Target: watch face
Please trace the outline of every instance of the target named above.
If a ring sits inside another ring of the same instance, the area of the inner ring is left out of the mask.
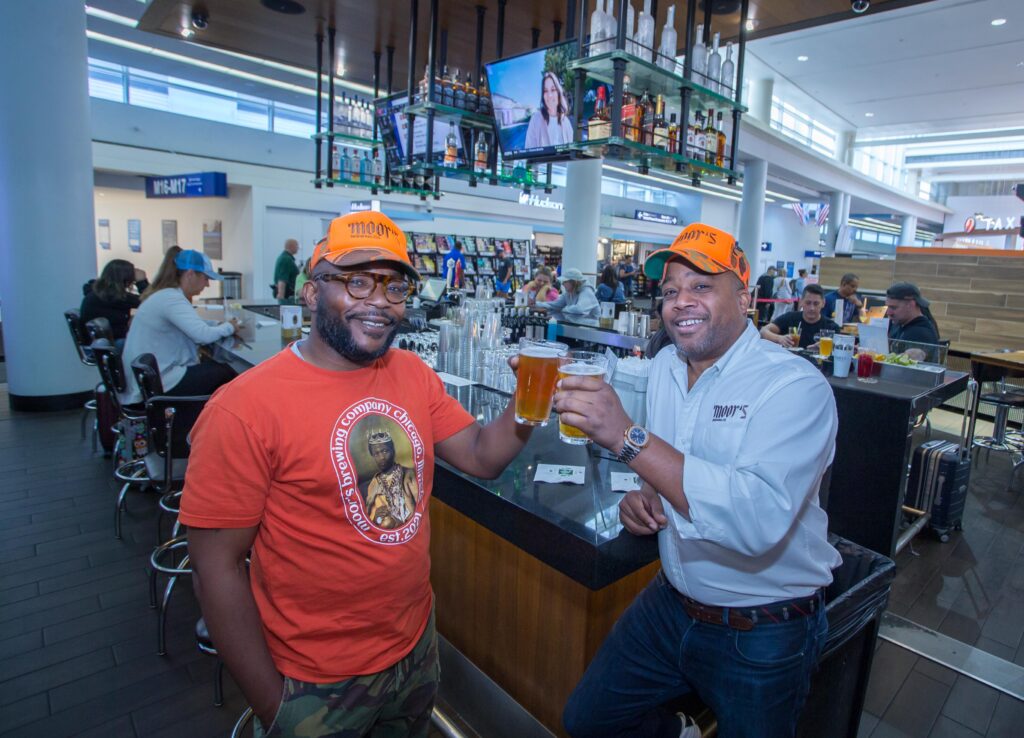
[[[628,437],[631,443],[639,447],[643,447],[647,443],[648,437],[647,431],[642,428],[637,426],[632,426],[628,432]]]

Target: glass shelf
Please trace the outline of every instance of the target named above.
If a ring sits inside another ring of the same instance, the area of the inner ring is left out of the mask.
[[[669,152],[663,149],[638,143],[623,137],[611,137],[571,144],[569,149],[586,154],[604,156],[639,166],[672,171],[685,171],[696,177],[707,175],[734,180],[741,180],[741,175],[734,170],[712,164]]]
[[[382,184],[366,183],[354,180],[321,177],[311,181],[315,184],[326,185],[330,183],[335,186],[353,187],[371,190],[375,193],[380,192],[386,194],[408,194],[417,196],[422,198],[433,197],[438,198],[442,193],[424,189],[389,186]]]
[[[311,136],[312,140],[332,140],[339,143],[347,143],[354,146],[361,146],[367,148],[372,148],[381,144],[383,142],[376,139],[337,132],[330,132],[325,131]]]
[[[424,101],[405,108],[404,113],[416,115],[425,115],[430,109],[434,110],[435,114],[447,117],[460,117],[460,125],[493,131],[493,117],[468,110],[448,106],[435,102]]]
[[[437,164],[430,168],[433,175],[473,182],[482,182],[495,185],[552,190],[557,188],[555,184],[547,185],[545,179],[528,174],[528,170],[524,170],[524,174],[516,174],[506,168],[503,172],[496,174],[489,172],[482,172],[463,167],[447,167],[441,164]],[[427,167],[422,163],[415,163],[411,167],[407,165],[399,168],[399,172],[426,173]]]
[[[569,69],[584,71],[588,76],[609,84],[614,84],[614,62],[619,59],[626,62],[625,72],[629,79],[629,87],[632,94],[641,95],[645,90],[654,95],[660,94],[673,99],[679,97],[681,89],[685,87],[692,90],[691,109],[724,108],[746,112],[747,108],[728,97],[724,96],[682,76],[666,70],[649,61],[641,59],[622,50],[615,50],[595,56],[576,59],[569,63]]]

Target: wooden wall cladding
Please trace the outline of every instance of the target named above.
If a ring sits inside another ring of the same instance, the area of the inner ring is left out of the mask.
[[[557,736],[565,736],[560,715],[567,699],[619,615],[656,574],[661,564],[655,562],[599,592],[592,591],[555,570],[435,498],[430,501],[432,570],[431,579],[435,594],[438,631]]]
[[[968,251],[941,253],[926,249],[915,249],[912,253],[898,252],[895,260],[853,260],[845,258],[826,258],[821,260],[820,281],[827,290],[837,285],[842,274],[852,271],[861,277],[861,289],[885,291],[893,282],[905,281],[915,283],[931,303],[931,310],[938,323],[942,338],[950,340],[952,348],[961,350],[1024,349],[1024,252],[1008,252],[1006,256],[993,255],[992,250],[978,255]]]

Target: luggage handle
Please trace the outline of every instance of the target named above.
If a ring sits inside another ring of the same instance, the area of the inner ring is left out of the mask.
[[[980,391],[980,386],[973,376],[969,376],[967,385],[968,403],[964,409],[961,433],[960,436],[960,461],[963,462],[970,456],[970,449],[974,439],[968,439],[968,427],[973,432],[974,422],[969,422],[972,418],[974,409],[977,403],[977,399]]]

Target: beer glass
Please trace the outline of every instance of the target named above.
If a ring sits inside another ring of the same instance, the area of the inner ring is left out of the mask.
[[[515,399],[515,421],[520,424],[534,426],[542,426],[547,424],[551,411],[553,396],[560,366],[564,361],[568,348],[565,344],[526,338],[521,338],[519,344],[519,363]]]
[[[833,349],[833,331],[829,330],[823,330],[818,334],[819,340],[819,353],[822,357],[827,358],[831,356]]]
[[[564,364],[559,369],[558,378],[563,379],[570,376],[599,376],[603,378],[607,371],[608,360],[605,355],[593,352],[573,350],[569,352]],[[563,442],[574,445],[585,445],[591,440],[580,430],[565,423],[560,416],[559,421],[559,437]]]

